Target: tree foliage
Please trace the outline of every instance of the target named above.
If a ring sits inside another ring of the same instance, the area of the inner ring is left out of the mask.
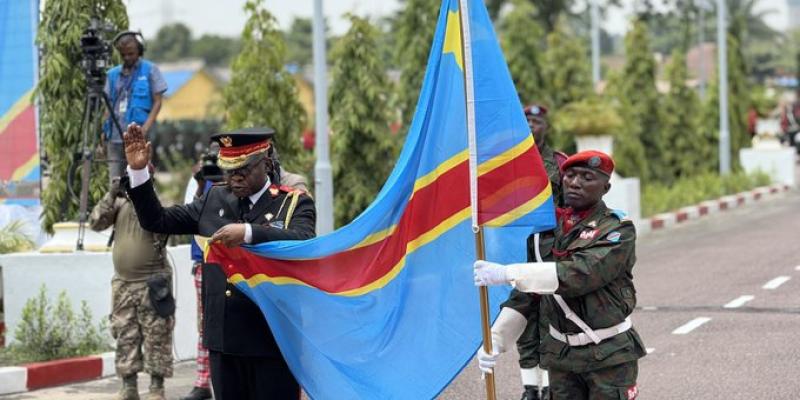
[[[400,71],[400,84],[397,90],[397,105],[400,111],[402,124],[404,133],[409,128],[415,109],[423,81],[429,53],[437,21],[440,2],[436,0],[408,0],[393,22],[393,30],[396,34],[394,64]]]
[[[731,166],[736,169],[739,165],[738,155],[741,148],[749,146],[751,139],[747,129],[747,112],[752,103],[751,99],[750,86],[747,80],[747,71],[738,41],[730,32],[727,38],[728,76],[728,113],[730,153]],[[704,112],[704,130],[706,135],[717,144],[719,139],[719,77],[715,75],[712,81]]]
[[[566,20],[562,20],[558,25],[555,30],[547,35],[547,47],[544,53],[541,68],[544,85],[544,92],[538,100],[550,107],[551,120],[557,120],[559,109],[572,102],[582,100],[593,95],[590,71],[590,63],[587,56],[587,50],[581,39],[575,37],[570,30]],[[572,135],[567,132],[560,132],[557,126],[552,126],[546,140],[554,147],[562,151],[571,151],[574,144]]]
[[[43,216],[42,223],[45,230],[51,233],[53,223],[77,218],[77,199],[71,197],[67,179],[75,152],[79,152],[82,138],[81,125],[87,88],[80,64],[81,57],[80,38],[84,29],[89,26],[90,17],[95,16],[113,28],[114,33],[128,28],[128,21],[125,6],[121,0],[51,0],[46,3],[39,26],[36,42],[40,49],[40,77],[35,91],[39,105],[39,117],[41,137],[50,178],[42,193]],[[90,190],[90,204],[98,200],[106,190],[108,179],[106,166],[101,163],[93,163]],[[96,143],[100,134],[99,117],[97,123],[90,127],[92,143]],[[79,179],[75,178],[71,189],[75,194],[80,192]],[[111,39],[113,33],[106,33],[107,39]]]
[[[239,40],[232,38],[211,34],[205,34],[193,41],[191,47],[191,55],[204,61],[206,66],[219,67],[226,67],[230,65],[232,59],[239,51],[241,47]]]
[[[231,82],[226,86],[223,95],[223,100],[227,114],[226,129],[236,129],[248,127],[269,126],[276,130],[276,143],[281,155],[281,163],[290,170],[303,172],[307,174],[311,172],[310,154],[302,150],[300,143],[300,134],[307,117],[299,101],[294,77],[285,70],[286,50],[283,36],[276,26],[276,20],[263,6],[263,0],[250,0],[243,6],[248,16],[241,38],[242,50],[233,61]]]
[[[658,180],[665,178],[668,174],[664,167],[664,146],[661,130],[661,111],[659,105],[659,95],[656,89],[656,64],[650,48],[646,24],[640,19],[635,21],[632,28],[625,37],[626,60],[620,79],[615,82],[619,85],[616,95],[621,105],[622,116],[627,123],[628,137],[618,142],[615,147],[629,156],[639,157],[632,153],[637,152],[634,141],[639,141],[644,150],[644,155],[647,161],[646,171],[625,171],[639,176],[646,180],[650,178]],[[629,167],[624,163],[630,160],[623,161],[623,167]]]
[[[302,67],[311,64],[313,60],[313,27],[311,19],[307,18],[294,18],[289,28],[284,35],[287,45],[287,61]]]
[[[583,99],[593,93],[590,69],[590,63],[588,59],[586,46],[581,38],[575,37],[564,19],[552,32],[547,35],[547,48],[544,54],[542,69],[546,90],[547,104],[556,109],[568,103]]]
[[[335,191],[335,214],[337,226],[344,225],[359,215],[373,201],[392,169],[398,148],[396,138],[390,133],[389,124],[390,119],[389,102],[390,85],[386,73],[386,67],[380,55],[378,40],[380,32],[365,19],[350,16],[351,28],[338,42],[333,51],[332,83],[329,103],[333,136],[333,155]]]
[[[515,0],[513,10],[507,14],[502,21],[500,29],[501,35],[501,42],[511,75],[518,93],[521,103],[526,104],[539,100],[544,96],[545,84],[542,74],[540,57],[542,57],[544,37],[542,30],[533,18],[536,9],[526,0]]]
[[[171,62],[187,58],[191,55],[192,45],[192,33],[188,26],[179,22],[163,26],[157,31],[156,38],[149,45],[147,50],[148,56],[155,60]]]
[[[714,165],[710,161],[714,156],[714,149],[703,135],[700,126],[700,103],[697,95],[694,90],[685,85],[688,78],[688,71],[686,65],[686,58],[683,52],[676,49],[673,53],[670,61],[666,68],[666,74],[668,78],[670,87],[669,92],[663,100],[663,119],[662,124],[664,137],[669,143],[664,154],[665,167],[668,167],[669,174],[665,174],[666,179],[662,184],[670,184],[673,180],[693,176],[699,173],[714,171]]]

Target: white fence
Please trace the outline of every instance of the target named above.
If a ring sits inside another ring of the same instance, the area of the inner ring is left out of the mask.
[[[2,280],[2,296],[7,343],[13,342],[14,332],[21,319],[22,308],[28,299],[37,295],[42,284],[46,285],[48,298],[54,304],[60,292],[65,290],[74,310],[79,311],[81,301],[86,301],[92,313],[95,323],[99,323],[101,318],[107,318],[110,312],[111,300],[111,288],[110,284],[113,273],[113,266],[110,252],[96,253],[86,252],[46,254],[33,252],[12,254],[0,256],[0,276]],[[184,360],[196,357],[197,326],[196,319],[196,295],[191,269],[192,264],[188,245],[167,248],[174,268],[173,274],[174,290],[177,303],[174,336],[174,351],[176,360]]]

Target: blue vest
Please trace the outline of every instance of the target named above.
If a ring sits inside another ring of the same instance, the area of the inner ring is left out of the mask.
[[[146,121],[153,104],[149,79],[151,69],[153,64],[149,61],[144,59],[140,59],[137,69],[133,73],[126,113],[123,121],[119,121],[123,131],[132,121],[142,126]],[[116,108],[117,102],[117,95],[116,86],[122,71],[122,65],[117,65],[108,72],[111,105]],[[111,119],[106,122],[105,133],[107,139],[111,137]]]

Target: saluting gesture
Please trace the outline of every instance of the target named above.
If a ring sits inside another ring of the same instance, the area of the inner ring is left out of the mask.
[[[146,167],[150,161],[151,147],[151,143],[145,139],[145,136],[141,126],[135,123],[131,123],[127,129],[123,136],[124,142],[125,153],[128,165],[135,170],[140,170]]]

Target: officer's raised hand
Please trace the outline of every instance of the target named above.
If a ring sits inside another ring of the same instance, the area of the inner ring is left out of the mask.
[[[217,230],[211,237],[211,242],[220,242],[227,247],[232,248],[241,245],[245,240],[245,235],[246,229],[245,224],[237,223],[228,224]]]
[[[150,161],[151,143],[145,139],[144,133],[141,127],[135,123],[131,123],[128,127],[123,136],[125,147],[125,152],[128,165],[134,170],[140,170],[146,167]]]

